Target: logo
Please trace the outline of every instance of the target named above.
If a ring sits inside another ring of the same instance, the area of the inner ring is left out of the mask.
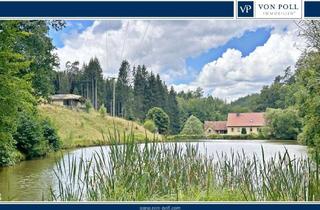
[[[302,1],[300,0],[255,0],[255,18],[272,19],[298,19],[302,18]]]
[[[252,1],[240,1],[242,2],[238,2],[238,17],[254,17],[254,2]]]

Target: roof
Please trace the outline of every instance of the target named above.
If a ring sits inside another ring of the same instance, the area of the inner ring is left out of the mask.
[[[82,98],[82,96],[73,94],[57,94],[50,96],[51,100],[71,100],[69,99],[74,100],[78,100]]]
[[[227,130],[227,121],[205,121],[204,123],[204,127],[206,131],[209,127],[210,128],[214,130]]]
[[[227,127],[231,127],[249,126],[264,126],[265,124],[264,112],[260,112],[258,113],[230,113],[228,114]]]

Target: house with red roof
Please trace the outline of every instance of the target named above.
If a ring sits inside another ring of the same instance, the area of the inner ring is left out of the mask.
[[[227,133],[230,135],[249,134],[253,133],[258,134],[259,130],[263,127],[265,126],[265,121],[264,114],[266,113],[260,112],[254,112],[250,113],[230,113],[228,114],[227,123]]]
[[[255,133],[253,134],[258,134],[260,129],[265,126],[265,122],[264,113],[262,112],[253,112],[251,113],[229,113],[228,116],[227,121],[205,121],[204,124],[204,128],[205,132],[207,135],[214,134],[224,134],[233,135],[248,134]]]
[[[214,134],[227,134],[227,121],[205,121],[204,124],[204,128],[205,132],[207,135]]]

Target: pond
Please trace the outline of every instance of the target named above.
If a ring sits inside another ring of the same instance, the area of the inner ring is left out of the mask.
[[[82,148],[55,154],[53,154],[43,159],[25,161],[11,167],[0,168],[0,192],[2,200],[33,201],[46,200],[49,191],[49,187],[57,185],[57,181],[54,174],[54,170],[56,165],[56,161],[61,161],[67,158],[68,154],[77,158],[83,157],[89,159],[95,152],[100,151],[101,147],[90,147],[88,148]],[[292,157],[307,157],[307,148],[294,141],[280,141],[248,140],[200,140],[202,141],[179,142],[178,144],[182,146],[189,144],[199,146],[199,151],[208,155],[214,155],[218,153],[222,153],[231,154],[232,151],[236,153],[239,152],[244,153],[249,156],[257,153],[257,157],[261,157],[261,148],[263,147],[265,158],[270,158],[279,152],[283,153],[287,150]],[[104,148],[108,151],[108,146],[104,146]],[[168,145],[173,143],[163,143]]]

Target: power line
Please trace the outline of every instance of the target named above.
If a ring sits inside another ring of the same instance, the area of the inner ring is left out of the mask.
[[[149,30],[150,32],[149,28],[151,24],[151,21],[148,21],[148,23],[145,29],[142,37],[140,43],[141,49],[143,45],[143,43],[148,32]],[[141,60],[141,59],[138,58],[134,64],[134,67],[137,63],[139,66],[139,64]],[[152,39],[151,40],[152,42]]]
[[[125,32],[125,35],[123,43],[123,45],[121,53],[121,58],[120,62],[122,62],[124,57],[124,51],[125,47],[128,34],[128,30],[130,21],[128,19],[127,24]]]
[[[146,27],[140,42],[141,49],[142,49],[143,43],[145,39],[147,33],[150,25],[150,21],[149,21]],[[141,59],[138,58],[137,62],[138,61],[137,63],[139,64]]]

